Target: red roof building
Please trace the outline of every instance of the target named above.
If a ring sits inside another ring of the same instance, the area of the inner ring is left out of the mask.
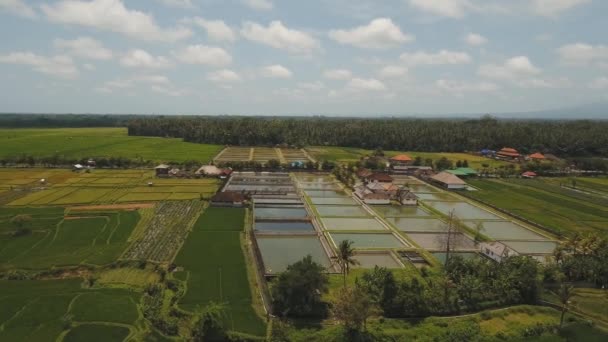
[[[536,152],[538,153],[534,153],[528,156],[529,159],[536,160],[541,161],[539,160],[544,160],[546,159],[544,155],[540,153]]]
[[[376,182],[391,183],[393,182],[393,178],[389,175],[384,173],[373,173],[373,174],[367,177],[366,176],[366,181],[369,182]]]
[[[508,159],[516,159],[520,157],[520,155],[518,151],[516,149],[510,148],[504,147],[506,148],[501,149],[496,155],[501,158]]]
[[[523,173],[522,172],[522,177],[527,178],[533,178],[537,177],[537,174],[535,172],[531,171],[527,171]]]
[[[393,162],[410,162],[414,160],[409,156],[404,154],[400,154],[402,155],[397,155],[393,157],[392,156],[389,160]]]

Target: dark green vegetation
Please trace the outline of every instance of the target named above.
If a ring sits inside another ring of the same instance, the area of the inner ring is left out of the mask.
[[[175,260],[175,264],[184,268],[188,272],[187,291],[180,301],[179,306],[189,311],[194,311],[211,303],[225,304],[227,320],[224,326],[229,330],[233,330],[261,336],[265,336],[265,324],[257,315],[252,306],[252,299],[245,261],[241,244],[241,236],[243,232],[245,216],[245,209],[229,208],[212,208],[207,209],[194,226],[186,242]]]
[[[18,268],[33,269],[43,269],[55,266],[62,266],[83,264],[102,265],[114,262],[126,247],[128,238],[139,219],[138,211],[100,212],[82,212],[64,217],[64,208],[1,208],[0,213],[0,269]],[[14,218],[19,215],[28,215],[30,219],[20,223],[14,222]]]
[[[4,164],[55,165],[69,165],[79,162],[85,164],[88,158],[94,158],[98,167],[111,166],[119,166],[124,167],[144,165],[152,166],[159,162],[172,162],[180,164],[190,161],[196,164],[208,162],[221,150],[221,146],[186,143],[179,139],[128,136],[126,128],[58,128],[54,129],[0,129],[0,163]]]
[[[503,180],[469,180],[470,184],[480,189],[480,191],[468,192],[467,195],[491,204],[546,227],[558,235],[568,235],[575,232],[593,232],[606,233],[608,228],[608,199],[603,196],[562,187],[554,182],[542,180],[501,179]],[[593,179],[581,180],[581,184],[590,184]]]
[[[165,136],[182,138],[186,141],[211,144],[252,145],[265,145],[288,144],[299,146],[316,145],[343,146],[365,148],[373,148],[380,147],[386,150],[445,152],[477,151],[486,148],[500,149],[505,146],[513,147],[524,153],[538,151],[563,155],[606,155],[608,143],[608,121],[531,121],[499,120],[489,117],[485,117],[479,120],[417,119],[368,119],[350,118],[346,119],[332,118],[278,118],[274,117],[262,118],[227,117],[146,117],[135,119],[128,124],[129,135],[140,136]]]
[[[108,341],[108,337],[126,337],[134,327],[140,317],[135,303],[139,301],[139,294],[124,289],[87,289],[82,287],[80,278],[70,280],[8,281],[0,280],[0,328],[0,341],[53,341],[63,332],[67,331],[70,341],[85,340]],[[103,323],[105,325],[79,325],[87,322]]]

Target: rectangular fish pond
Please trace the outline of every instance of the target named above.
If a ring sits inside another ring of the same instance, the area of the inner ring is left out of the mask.
[[[430,250],[440,250],[445,248],[447,241],[447,234],[425,233],[407,233],[406,235],[417,244],[421,247]],[[458,250],[465,250],[476,249],[476,247],[473,240],[462,234],[452,234],[450,243],[453,249]]]
[[[417,194],[420,193],[425,193],[440,192],[440,190],[436,188],[426,184],[407,184],[407,187],[413,192]]]
[[[314,261],[326,267],[330,267],[331,263],[317,236],[280,237],[272,236],[257,236],[256,238],[263,260],[265,271],[268,274],[275,274],[286,270],[287,266],[301,260],[301,259],[310,254]]]
[[[503,241],[501,242],[510,247],[516,251],[523,254],[552,254],[557,246],[556,242],[548,241]]]
[[[480,221],[483,226],[482,234],[496,240],[546,240],[548,239],[524,227],[509,221]],[[475,229],[479,221],[465,221],[465,224],[469,227]]]
[[[372,208],[375,211],[381,216],[386,218],[389,217],[403,217],[414,216],[430,216],[430,213],[419,207],[415,206],[409,206],[387,205],[373,205]]]
[[[337,247],[343,240],[348,240],[353,241],[353,248],[401,248],[407,246],[391,233],[384,234],[374,233],[330,233],[331,237]]]
[[[501,217],[494,214],[481,208],[466,202],[450,202],[430,201],[425,203],[426,204],[434,208],[445,215],[449,215],[449,213],[454,209],[455,216],[463,220],[503,220]]]
[[[398,229],[402,231],[409,232],[441,232],[445,230],[445,223],[439,219],[431,218],[399,217],[392,218],[386,218],[386,220]]]
[[[482,256],[481,255],[475,252],[453,252],[455,253],[450,253],[451,255],[450,257],[454,256],[458,256],[466,260],[471,259],[478,256]],[[441,264],[445,264],[446,260],[446,253],[444,252],[433,252],[432,255],[439,260]]]
[[[297,208],[283,207],[255,207],[254,211],[256,219],[260,218],[277,219],[299,218],[303,218],[308,216],[307,211],[302,207]]]
[[[326,230],[387,230],[384,226],[374,218],[321,218],[321,221],[324,226]]]
[[[328,175],[309,175],[311,174],[306,175],[298,174],[296,176],[299,181],[306,183],[333,183],[337,180],[336,179]]]
[[[347,197],[312,197],[314,198],[310,198],[311,202],[316,205],[357,205],[359,204],[352,199],[353,198]]]
[[[425,201],[458,201],[460,200],[456,197],[448,193],[420,193],[416,194],[419,199]]]
[[[255,221],[255,231],[272,232],[303,232],[301,231],[308,232],[314,231],[314,226],[310,222],[304,221]]]
[[[315,207],[317,211],[321,217],[365,217],[372,216],[365,210],[359,206],[340,206],[324,205],[320,205]]]
[[[310,190],[340,190],[341,188],[335,183],[322,183],[306,182],[302,182],[299,184],[300,188]]]
[[[357,253],[353,258],[358,261],[359,265],[352,266],[358,268],[366,268],[364,269],[374,268],[375,266],[388,268],[390,269],[401,268],[404,266],[389,252],[383,252],[379,251],[377,252],[361,253]]]
[[[339,197],[337,198],[343,197],[347,197],[346,193],[344,191],[338,190],[305,190],[306,194],[310,197]]]

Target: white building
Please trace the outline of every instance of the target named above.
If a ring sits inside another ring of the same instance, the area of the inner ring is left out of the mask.
[[[488,257],[500,263],[503,259],[513,256],[519,255],[519,253],[502,243],[497,241],[493,241],[495,242],[481,243],[480,246],[481,252]]]

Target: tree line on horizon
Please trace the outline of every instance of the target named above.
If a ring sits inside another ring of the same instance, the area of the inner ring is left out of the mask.
[[[542,152],[563,156],[604,156],[608,154],[608,121],[497,120],[489,115],[477,120],[447,119],[398,119],[394,118],[376,119],[315,117],[311,118],[258,117],[144,117],[132,119],[127,125],[129,135],[183,138],[186,142],[241,146],[261,145],[274,146],[278,145],[305,146],[335,146],[408,151],[447,152],[478,151],[484,149],[516,148],[522,153]]]

